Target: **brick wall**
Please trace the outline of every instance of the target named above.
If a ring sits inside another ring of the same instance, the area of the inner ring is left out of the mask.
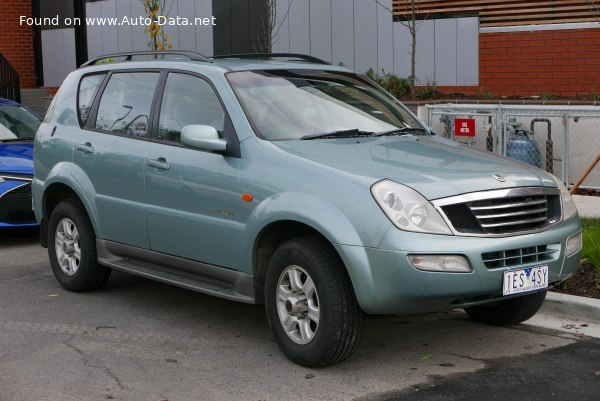
[[[581,97],[593,94],[600,95],[600,28],[521,32],[501,33],[480,33],[479,38],[479,91],[489,92],[497,96],[521,95],[526,96],[574,96]]]
[[[0,0],[0,51],[8,60],[11,64],[19,73],[21,82],[21,87],[27,88],[36,86],[35,77],[34,49],[33,40],[33,28],[26,26],[20,26],[19,16],[24,15],[30,17],[32,16],[31,0]]]

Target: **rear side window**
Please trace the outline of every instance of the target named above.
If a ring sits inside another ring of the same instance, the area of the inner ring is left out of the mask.
[[[90,75],[83,77],[79,85],[78,98],[78,104],[79,118],[82,125],[86,124],[95,96],[106,74],[102,74],[100,75]]]
[[[150,123],[149,118],[153,97],[159,78],[159,72],[135,72],[131,73],[116,73],[112,75],[101,97],[96,120],[95,128],[100,130],[140,137],[147,137]]]
[[[161,105],[158,135],[158,139],[180,143],[181,130],[187,125],[196,124],[213,126],[222,138],[224,128],[225,112],[218,98],[213,89],[204,79],[191,75],[172,73],[168,76]]]

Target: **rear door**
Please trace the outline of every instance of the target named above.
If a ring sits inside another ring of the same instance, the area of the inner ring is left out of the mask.
[[[159,71],[117,71],[108,76],[100,90],[100,95],[93,107],[86,100],[88,87],[85,76],[80,85],[79,103],[80,117],[85,126],[76,141],[73,160],[87,175],[89,182],[81,183],[92,188],[85,188],[87,193],[93,195],[97,210],[98,233],[101,238],[129,245],[145,248],[149,247],[146,229],[145,202],[145,182],[146,150],[150,135],[150,115],[160,76]]]

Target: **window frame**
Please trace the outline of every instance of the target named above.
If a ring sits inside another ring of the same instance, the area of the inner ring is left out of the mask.
[[[224,156],[241,158],[241,154],[239,138],[229,114],[228,109],[223,101],[219,92],[211,80],[202,74],[186,70],[176,69],[154,68],[135,68],[131,69],[119,69],[93,72],[82,76],[79,83],[77,93],[77,103],[79,102],[79,86],[83,77],[90,75],[107,74],[96,93],[85,125],[80,127],[85,130],[109,135],[113,135],[132,139],[158,143],[170,146],[174,146],[191,149],[180,143],[158,139],[158,129],[160,116],[160,112],[167,80],[169,74],[173,73],[189,75],[202,79],[210,86],[222,107],[225,114],[223,132],[223,136],[227,143],[227,147],[225,151],[220,153]],[[111,78],[114,74],[125,73],[145,73],[143,72],[159,73],[159,78],[157,82],[150,109],[148,131],[148,135],[141,137],[116,132],[97,129],[96,124],[97,117],[100,101]],[[79,119],[79,105],[77,105],[78,121]]]
[[[85,125],[83,129],[90,131],[111,135],[128,138],[136,140],[150,141],[152,137],[154,128],[152,123],[154,110],[161,88],[161,84],[164,72],[164,70],[155,68],[153,69],[141,68],[143,69],[125,69],[108,71],[108,73],[101,85],[96,96],[91,110]],[[149,112],[149,118],[148,131],[146,136],[133,136],[128,134],[105,130],[96,128],[96,123],[100,102],[107,86],[113,75],[122,73],[158,73],[158,78]]]
[[[77,112],[77,117],[80,128],[84,128],[89,120],[91,116],[95,101],[99,94],[101,89],[102,89],[108,75],[109,75],[107,71],[102,71],[100,72],[96,72],[90,73],[83,75],[79,78],[79,82],[77,88],[76,106]],[[90,110],[88,114],[86,122],[84,123],[81,118],[80,107],[80,93],[81,87],[83,80],[89,77],[94,76],[103,76],[104,76],[100,82],[91,98],[92,102],[90,104]]]
[[[241,158],[239,139],[232,122],[227,108],[213,82],[208,78],[201,74],[185,70],[174,69],[162,70],[165,74],[164,79],[159,82],[161,86],[159,94],[153,111],[152,120],[152,132],[151,141],[161,144],[191,149],[179,142],[164,140],[158,138],[158,130],[160,118],[160,113],[165,93],[165,89],[169,74],[178,74],[191,76],[201,79],[207,83],[212,90],[220,104],[224,112],[224,118],[223,137],[227,142],[227,148],[223,155],[232,157]]]

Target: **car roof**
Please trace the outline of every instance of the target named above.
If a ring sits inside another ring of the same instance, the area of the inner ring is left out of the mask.
[[[135,63],[136,68],[144,65],[162,63],[174,63],[180,65],[184,63],[217,67],[229,71],[240,71],[274,69],[298,69],[349,72],[352,71],[342,66],[334,66],[313,56],[291,53],[271,53],[237,54],[217,56],[209,58],[197,53],[186,51],[164,51],[150,52],[143,51],[114,54],[97,57],[85,63],[82,67],[101,66],[106,69],[117,69],[130,68]],[[133,57],[161,55],[159,59],[146,58],[138,59]],[[111,61],[106,63],[106,59]]]
[[[349,72],[347,68],[339,66],[333,66],[329,64],[317,63],[298,61],[263,60],[259,59],[248,59],[226,58],[213,59],[214,64],[220,65],[232,71],[251,70],[280,69],[298,69],[317,70],[340,71]]]

